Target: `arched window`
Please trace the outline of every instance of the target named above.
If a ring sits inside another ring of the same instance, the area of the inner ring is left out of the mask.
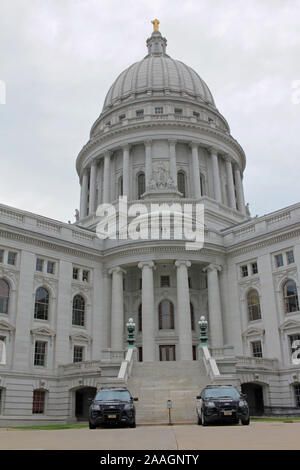
[[[123,196],[123,176],[120,176],[118,182],[118,194],[119,198],[121,196]]]
[[[142,304],[140,304],[138,310],[138,331],[141,332],[142,330]]]
[[[174,329],[174,308],[173,303],[168,300],[163,300],[159,305],[159,329]]]
[[[191,324],[191,328],[194,332],[195,328],[195,324],[194,313],[194,308],[192,303],[190,303],[190,308]]]
[[[261,318],[260,302],[258,292],[254,289],[252,289],[248,292],[247,297],[247,301],[248,313],[249,321],[257,320]]]
[[[146,193],[145,192],[145,175],[142,171],[140,174],[139,172],[137,179],[138,195],[138,199],[141,199],[142,194]]]
[[[84,326],[85,322],[85,302],[84,298],[80,295],[75,295],[73,299],[72,320],[72,324],[75,325],[80,326]]]
[[[284,284],[283,289],[283,293],[285,308],[285,313],[287,313],[294,312],[299,310],[299,305],[297,289],[296,283],[292,280],[289,280]]]
[[[41,320],[48,320],[49,300],[49,293],[47,289],[43,287],[39,287],[36,291],[35,297],[34,318]]]
[[[183,171],[179,171],[177,174],[177,183],[178,191],[182,193],[184,198],[186,196],[185,183],[185,173]]]
[[[9,284],[3,279],[0,279],[0,313],[8,313],[9,291],[10,292]]]

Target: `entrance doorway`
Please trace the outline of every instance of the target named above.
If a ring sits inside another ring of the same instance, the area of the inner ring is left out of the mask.
[[[175,345],[160,345],[159,348],[160,357],[160,361],[174,361],[176,360],[175,351]]]
[[[94,398],[97,390],[95,387],[83,387],[85,388],[78,389],[75,393],[75,416],[78,420],[83,421],[87,421],[88,419],[88,415],[89,407],[91,402]]]
[[[263,388],[261,385],[253,383],[245,383],[241,385],[242,394],[243,393],[247,395],[247,401],[249,405],[250,415],[253,416],[258,416],[263,415],[264,411]]]

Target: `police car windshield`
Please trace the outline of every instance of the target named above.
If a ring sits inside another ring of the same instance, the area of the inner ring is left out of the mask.
[[[97,394],[95,398],[96,401],[130,401],[131,397],[130,393],[126,390],[102,390],[97,393]]]
[[[227,387],[229,388],[223,387],[219,388],[210,388],[205,390],[204,393],[204,398],[227,398],[238,399],[240,396],[238,392],[235,388]]]

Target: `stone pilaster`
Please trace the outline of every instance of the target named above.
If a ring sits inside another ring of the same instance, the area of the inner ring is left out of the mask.
[[[222,197],[220,179],[219,168],[218,151],[214,148],[210,148],[212,163],[213,174],[214,190],[215,197],[216,201],[221,202],[222,202]]]
[[[129,145],[125,145],[123,148],[123,195],[128,197],[129,199],[129,152],[130,148]]]
[[[154,263],[151,261],[144,261],[146,262],[141,262],[137,265],[142,271],[142,319],[143,351],[143,361],[155,361],[155,327],[154,304],[154,296],[153,273]]]
[[[218,273],[222,269],[220,265],[210,264],[202,270],[207,273],[208,289],[208,297],[209,319],[209,329],[210,335],[209,342],[210,346],[214,348],[223,347],[223,335],[222,312],[221,303],[219,282]]]
[[[123,288],[123,274],[125,271],[120,267],[116,267],[109,270],[109,274],[112,274],[112,289],[111,312],[111,348],[114,349],[119,350],[123,349],[124,320],[124,311]]]
[[[228,199],[229,207],[236,209],[236,204],[235,193],[233,175],[232,166],[232,162],[229,156],[227,154],[225,157],[226,173],[227,183],[228,195]]]
[[[146,192],[150,182],[152,175],[152,142],[151,140],[147,140],[144,142],[145,148],[145,180]]]
[[[179,340],[180,360],[192,360],[192,334],[191,325],[190,306],[190,302],[188,278],[188,269],[191,265],[190,261],[177,260],[175,263],[177,270],[177,308],[178,328]]]
[[[94,214],[96,211],[96,186],[97,166],[97,161],[94,160],[91,165],[90,176],[90,188],[89,207],[89,214]]]
[[[88,170],[84,169],[82,177],[81,188],[80,207],[80,218],[83,218],[87,216],[87,210],[88,190]]]
[[[111,152],[106,152],[104,156],[104,162],[103,181],[103,202],[106,203],[110,202],[110,162]]]
[[[198,148],[198,144],[197,144],[193,142],[191,145],[192,155],[192,164],[193,172],[194,192],[194,197],[198,200],[201,196],[200,176],[199,163]]]
[[[246,211],[244,197],[242,180],[241,176],[241,172],[238,166],[236,165],[235,164],[234,172],[235,176],[235,180],[237,196],[237,201],[238,209],[241,213],[246,214]]]
[[[177,172],[176,153],[176,140],[169,140],[169,154],[170,176],[172,179],[175,186],[177,187]]]

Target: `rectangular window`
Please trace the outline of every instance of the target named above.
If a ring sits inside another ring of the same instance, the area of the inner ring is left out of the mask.
[[[137,110],[136,112],[136,116],[139,117],[145,116],[144,115],[144,111],[142,108],[141,110]]]
[[[199,118],[200,116],[199,112],[195,112],[194,110],[193,115],[194,117]]]
[[[0,263],[3,263],[4,254],[4,250],[2,248],[0,251]]]
[[[120,122],[121,121],[125,119],[126,117],[126,115],[125,114],[121,114],[119,117]]]
[[[45,409],[45,391],[41,390],[34,390],[33,393],[33,398],[32,413],[35,414],[43,414]]]
[[[296,384],[295,386],[294,384],[295,399],[296,403],[296,407],[300,407],[300,384]]]
[[[73,276],[72,276],[74,280],[78,280],[79,278],[79,269],[77,268],[73,268]]]
[[[82,281],[89,282],[89,271],[87,270],[83,270],[82,277]]]
[[[37,341],[35,342],[34,361],[34,365],[37,366],[45,366],[46,362],[46,342],[41,341]]]
[[[193,360],[197,360],[197,346],[193,345],[192,348],[192,354]]]
[[[247,277],[248,275],[248,266],[246,265],[242,266],[241,267],[241,276],[243,277]]]
[[[51,261],[48,261],[47,264],[47,273],[50,274],[54,274],[55,272],[55,263]]]
[[[155,107],[155,114],[163,114],[163,107]]]
[[[258,269],[257,262],[253,262],[255,263],[251,263],[252,274],[256,274],[258,273]]]
[[[170,277],[168,276],[161,276],[160,279],[160,286],[163,287],[170,287]]]
[[[36,261],[36,271],[42,272],[43,270],[44,260],[42,259],[37,258]]]
[[[262,348],[261,341],[255,341],[251,343],[252,352],[252,356],[254,357],[258,357],[259,358],[263,357],[262,350]]]
[[[111,125],[111,121],[108,121],[104,124],[109,127]]]
[[[283,260],[283,255],[281,254],[277,254],[279,255],[275,255],[275,263],[276,267],[280,267],[284,265]]]
[[[183,114],[183,110],[180,108],[175,108],[174,111],[175,114],[178,115],[182,115]]]
[[[142,347],[138,347],[138,361],[141,362],[143,361],[143,349]]]
[[[73,355],[73,363],[83,362],[83,357],[84,347],[82,346],[74,346]]]
[[[17,254],[14,252],[10,252],[9,250],[8,254],[7,263],[11,265],[15,265],[16,263],[16,258]]]
[[[294,255],[292,250],[287,252],[286,251],[287,263],[287,264],[291,264],[294,263]]]

